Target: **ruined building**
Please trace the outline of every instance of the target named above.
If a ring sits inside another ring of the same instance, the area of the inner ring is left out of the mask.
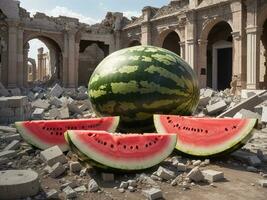
[[[143,8],[141,17],[125,18],[122,13],[108,13],[102,23],[91,25],[81,23],[78,19],[61,16],[57,17],[49,17],[42,13],[37,13],[32,17],[25,9],[21,8],[18,1],[0,0],[0,73],[1,81],[7,88],[20,87],[27,87],[29,80],[43,79],[47,78],[59,81],[66,87],[74,87],[87,84],[89,75],[103,58],[109,54],[119,49],[140,44],[159,46],[170,50],[178,54],[192,66],[198,75],[201,87],[209,86],[215,89],[223,89],[229,86],[233,79],[237,80],[237,88],[255,89],[267,87],[267,67],[266,63],[267,57],[267,0],[173,0],[167,5],[160,8],[148,7]],[[40,69],[36,69],[37,64],[28,55],[28,41],[35,38],[44,42],[50,51],[49,58],[45,58],[39,51],[40,58],[37,62],[50,62],[50,67],[44,67]],[[42,70],[48,70],[50,74],[49,78],[44,76]]]

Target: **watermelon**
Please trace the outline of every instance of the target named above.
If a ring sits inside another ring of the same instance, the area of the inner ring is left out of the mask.
[[[165,49],[151,46],[137,46],[128,48],[113,53],[103,60],[97,67],[90,78],[88,86],[88,94],[94,110],[100,116],[120,116],[119,132],[151,132],[155,131],[153,123],[153,114],[169,114],[190,115],[195,109],[198,103],[199,97],[199,88],[196,74],[188,64],[177,55]]]
[[[177,133],[177,140],[176,149],[186,154],[197,156],[214,156],[226,153],[229,153],[243,146],[252,135],[253,131],[252,131],[257,122],[257,119],[245,119],[223,118],[199,118],[179,116],[169,115],[154,115],[154,121],[156,129],[158,133]]]
[[[175,134],[115,134],[111,134],[107,132],[103,131],[79,130],[70,130],[65,133],[65,137],[77,149],[83,154],[101,165],[110,167],[114,169],[129,170],[138,170],[148,168],[158,164],[165,159],[171,154],[175,147],[177,139]]]
[[[106,117],[104,118],[77,119],[59,120],[41,120],[31,121],[15,122],[16,126],[20,134],[24,139],[26,141],[36,147],[42,149],[46,149],[53,146],[58,145],[62,151],[67,151],[69,148],[64,138],[64,132],[71,129],[76,130],[80,129],[85,130],[91,129],[98,130],[105,130],[111,132],[115,132],[119,122],[119,117]]]

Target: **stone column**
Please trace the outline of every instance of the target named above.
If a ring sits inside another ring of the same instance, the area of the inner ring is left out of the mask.
[[[23,31],[22,27],[19,27],[17,33],[18,34],[17,37],[17,86],[19,87],[23,87],[24,85],[24,79],[25,75],[28,76],[25,73],[25,67],[27,72],[27,67],[28,66],[24,66],[23,59]]]
[[[28,55],[29,49],[30,47],[28,42],[27,45],[26,43],[23,49],[23,80],[24,86],[27,86],[28,82],[27,80],[28,78],[27,79],[28,75]],[[33,78],[32,80],[34,81],[35,79]]]
[[[75,35],[77,31],[73,29],[69,29],[68,32],[68,86],[69,88],[73,88],[77,86],[76,79],[76,74],[78,73],[75,66],[75,54],[76,50],[75,39]]]
[[[66,31],[64,34],[64,49],[62,53],[62,66],[63,64],[62,71],[63,71],[62,74],[63,85],[64,87],[68,87],[68,35]]]
[[[15,88],[17,85],[17,30],[18,22],[16,21],[8,21],[9,30],[8,31],[8,84],[8,88]]]
[[[202,88],[206,87],[207,81],[207,50],[208,40],[198,40],[198,47],[199,51],[198,58],[198,74],[200,87]]]
[[[188,20],[186,24],[186,60],[195,71],[197,72],[196,59],[196,52],[197,54],[196,47],[196,20],[195,11],[191,11],[186,13],[187,19]]]
[[[152,41],[151,40],[151,26],[150,21],[152,12],[152,8],[148,6],[148,7],[143,8],[142,12],[143,14],[143,19],[144,17],[141,27],[141,44],[144,45],[151,45]]]
[[[246,29],[247,37],[247,89],[257,89],[259,85],[259,47],[258,49],[260,42],[260,29],[259,29],[256,27],[249,27]]]
[[[185,59],[185,42],[184,41],[179,43],[180,45],[180,55],[181,53],[180,57],[184,59]]]
[[[41,82],[43,79],[43,48],[39,48],[38,51],[38,76],[39,76],[38,78]]]

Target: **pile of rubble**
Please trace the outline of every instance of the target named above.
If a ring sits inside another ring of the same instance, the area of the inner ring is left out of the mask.
[[[12,122],[34,119],[32,120],[45,119],[57,119],[80,118],[87,118],[95,116],[91,109],[91,105],[88,99],[87,91],[86,87],[82,86],[76,89],[68,89],[62,88],[59,84],[55,84],[52,88],[45,89],[40,87],[35,87],[29,90],[22,91],[18,88],[9,90],[5,89],[1,83],[0,86],[0,113],[1,111],[0,123],[5,124],[14,123]],[[24,94],[26,96],[20,96]]]

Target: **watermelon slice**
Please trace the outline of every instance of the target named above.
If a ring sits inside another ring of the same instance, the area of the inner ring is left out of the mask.
[[[111,132],[115,132],[119,122],[119,117],[106,117],[102,118],[79,119],[57,120],[39,120],[33,121],[15,122],[16,126],[19,132],[24,139],[26,141],[36,147],[42,149],[46,149],[52,146],[58,145],[62,151],[67,151],[69,148],[67,143],[64,138],[64,132],[71,129],[78,130],[78,129],[85,130],[93,129],[94,130],[105,130]]]
[[[103,131],[79,130],[68,130],[65,134],[69,141],[83,154],[87,156],[91,159],[103,165],[116,169],[129,170],[138,170],[148,168],[158,164],[170,155],[175,147],[177,139],[175,134],[115,134],[111,134],[107,132]]]
[[[187,117],[171,115],[154,115],[154,122],[156,129],[158,133],[177,133],[177,140],[176,149],[184,153],[195,156],[212,156],[224,153],[229,153],[234,150],[243,146],[252,135],[252,131],[257,121],[256,119],[244,119],[222,118],[201,118]]]

